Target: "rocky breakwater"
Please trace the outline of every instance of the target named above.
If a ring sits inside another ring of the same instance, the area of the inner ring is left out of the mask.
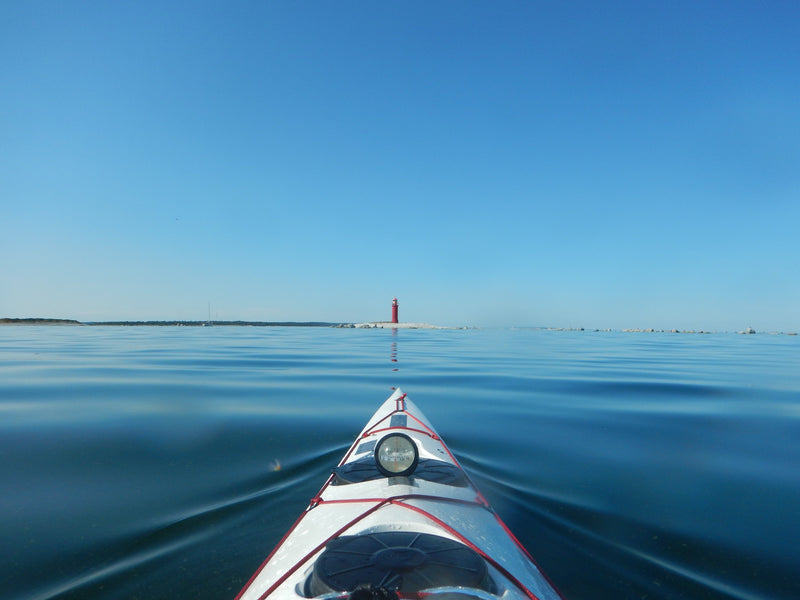
[[[405,322],[401,323],[383,322],[367,322],[365,323],[356,323],[339,325],[339,327],[370,329],[448,329],[445,327],[438,326],[425,323],[409,323]]]

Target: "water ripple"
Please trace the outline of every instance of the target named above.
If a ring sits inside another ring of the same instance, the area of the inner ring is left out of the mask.
[[[706,336],[524,331],[425,331],[220,328],[0,328],[0,552],[4,599],[13,600],[179,598],[232,599],[313,496],[370,414],[395,386],[402,386],[424,410],[499,513],[570,600],[666,599],[701,600],[787,600],[800,597],[795,542],[800,536],[800,481],[796,472],[800,459],[800,339],[775,336]]]

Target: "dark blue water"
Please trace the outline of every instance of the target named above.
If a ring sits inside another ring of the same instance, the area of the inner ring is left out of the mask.
[[[529,331],[525,330],[362,330],[314,328],[62,327],[0,326],[0,595],[4,599],[230,599],[235,595],[303,509],[368,418],[395,386],[401,386],[429,417],[495,508],[569,600],[685,598],[690,599],[792,599],[800,597],[800,342],[799,336]]]

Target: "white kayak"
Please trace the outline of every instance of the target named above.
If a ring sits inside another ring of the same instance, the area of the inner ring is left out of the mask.
[[[378,409],[319,492],[237,597],[236,600],[299,600],[308,598],[352,600],[426,598],[433,600],[561,600],[561,596],[465,474],[461,466],[422,413],[399,388]]]

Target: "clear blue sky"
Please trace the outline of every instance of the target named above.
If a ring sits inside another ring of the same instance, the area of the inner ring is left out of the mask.
[[[676,2],[458,1],[434,2],[140,2],[8,1],[0,9],[0,317],[59,317],[83,319],[206,319],[208,303],[217,319],[362,321],[388,319],[392,297],[399,297],[401,320],[453,325],[511,325],[800,330],[800,4],[796,2]]]

